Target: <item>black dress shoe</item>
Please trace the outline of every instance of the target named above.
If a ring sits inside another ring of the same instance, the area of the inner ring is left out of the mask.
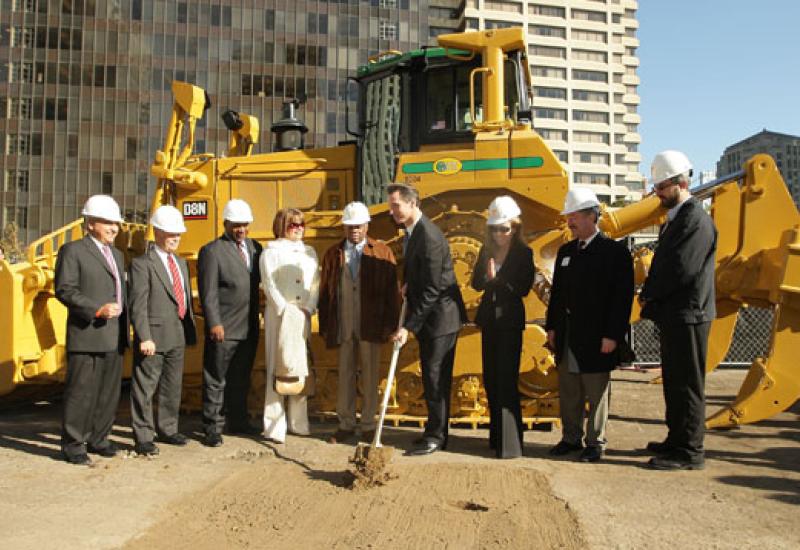
[[[117,446],[109,442],[107,445],[99,448],[91,446],[88,446],[88,450],[90,453],[97,454],[103,457],[107,458],[111,458],[117,455],[118,451]]]
[[[701,459],[688,460],[682,457],[672,454],[665,455],[659,456],[650,459],[647,466],[652,469],[668,471],[679,470],[700,470],[704,469],[704,459],[700,458]]]
[[[68,463],[76,465],[92,466],[93,462],[86,453],[74,455],[65,455],[65,459]]]
[[[587,446],[582,452],[579,457],[579,461],[584,462],[597,462],[601,460],[603,453],[602,448],[598,446]]]
[[[425,440],[423,443],[416,446],[410,450],[406,452],[406,456],[418,456],[431,454],[439,450],[444,450],[444,444],[440,442],[433,440]]]
[[[231,426],[226,429],[226,434],[237,435],[259,435],[264,431],[260,428],[249,424],[242,425],[237,425]]]
[[[171,435],[163,435],[159,437],[159,441],[167,444],[179,446],[185,446],[188,442],[188,438],[184,435],[177,432]]]
[[[143,443],[136,443],[134,449],[137,455],[143,456],[150,457],[158,456],[160,452],[157,446],[152,442],[147,442]]]
[[[549,454],[553,456],[562,456],[574,452],[582,450],[583,446],[579,443],[580,444],[573,444],[562,440],[557,444],[549,450]]]
[[[218,447],[223,444],[223,440],[222,436],[218,433],[208,433],[204,439],[203,444],[209,447]]]
[[[654,441],[648,442],[646,446],[646,450],[652,453],[657,454],[666,454],[673,450],[673,446],[666,441],[660,442]]]

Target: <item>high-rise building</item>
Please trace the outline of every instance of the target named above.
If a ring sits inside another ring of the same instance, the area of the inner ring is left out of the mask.
[[[594,190],[600,198],[611,203],[640,197],[644,182],[639,170],[640,156],[638,76],[637,0],[549,0],[537,1],[491,0],[465,0],[466,28],[490,29],[521,25],[526,28],[534,89],[534,126],[555,152],[570,174],[571,183],[586,185]]]
[[[736,172],[742,169],[744,163],[755,154],[764,153],[773,157],[780,172],[796,205],[800,206],[800,136],[774,132],[763,129],[762,131],[725,148],[724,152],[717,164],[717,175],[722,176]]]
[[[454,28],[455,5],[445,0],[190,0],[0,0],[0,185],[0,228],[10,221],[19,223],[21,239],[31,240],[78,217],[83,202],[91,193],[110,193],[120,202],[127,220],[144,221],[155,182],[148,172],[153,154],[162,144],[172,107],[171,82],[178,79],[195,83],[208,91],[212,106],[198,125],[197,150],[226,153],[229,136],[219,117],[228,108],[258,116],[262,131],[256,153],[272,150],[271,122],[280,119],[284,98],[307,98],[299,113],[309,129],[305,142],[311,146],[330,146],[345,138],[345,115],[356,111],[356,89],[345,80],[379,51],[416,49],[430,40],[429,17],[440,27]]]

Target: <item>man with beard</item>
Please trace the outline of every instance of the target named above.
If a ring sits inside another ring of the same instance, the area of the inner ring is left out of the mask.
[[[668,433],[665,441],[648,443],[647,450],[657,455],[648,462],[651,468],[662,470],[703,469],[704,463],[705,370],[709,330],[716,313],[715,308],[714,276],[717,233],[712,220],[699,201],[692,197],[688,188],[693,167],[682,152],[668,150],[655,155],[651,168],[653,188],[663,207],[668,208],[667,221],[661,229],[657,246],[648,275],[639,296],[643,317],[654,321],[660,332],[661,361]]]

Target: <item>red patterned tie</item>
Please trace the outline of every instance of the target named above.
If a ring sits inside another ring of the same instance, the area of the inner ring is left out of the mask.
[[[168,254],[168,263],[172,279],[173,289],[178,306],[178,314],[180,319],[183,319],[186,313],[185,295],[179,272],[175,261],[172,254]]]

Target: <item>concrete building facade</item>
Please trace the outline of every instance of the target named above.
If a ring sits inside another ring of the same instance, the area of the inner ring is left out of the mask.
[[[782,176],[796,205],[800,206],[800,136],[774,132],[763,129],[762,131],[729,146],[725,149],[717,164],[717,173],[720,177],[741,170],[744,163],[752,156],[759,153],[766,153],[773,157]]]
[[[633,0],[543,0],[537,1],[493,0],[465,0],[466,28],[488,29],[522,25],[526,29],[534,89],[534,126],[557,154],[569,172],[571,182],[592,188],[601,199],[611,203],[640,198],[644,180],[639,170],[640,156],[638,75],[637,1]]]

